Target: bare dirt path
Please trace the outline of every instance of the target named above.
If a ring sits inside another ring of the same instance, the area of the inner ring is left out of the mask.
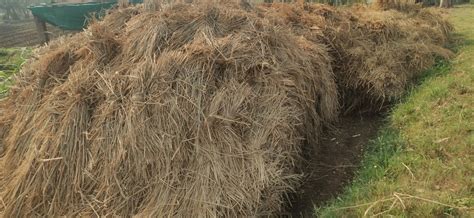
[[[291,213],[293,217],[310,217],[314,216],[314,207],[320,205],[341,193],[346,185],[351,182],[360,165],[361,160],[364,153],[364,147],[370,140],[375,138],[379,129],[382,124],[383,117],[376,115],[365,115],[363,116],[355,116],[345,117],[340,120],[336,126],[336,130],[327,133],[322,142],[323,147],[315,157],[318,159],[308,161],[305,171],[307,176],[303,183],[302,187],[296,195],[291,207]]]

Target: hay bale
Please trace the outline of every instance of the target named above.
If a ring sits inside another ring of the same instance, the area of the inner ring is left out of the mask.
[[[237,4],[222,4],[176,5],[164,8],[159,12],[146,11],[140,8],[122,9],[109,15],[124,18],[120,21],[108,18],[92,25],[83,33],[56,41],[38,51],[35,59],[30,61],[16,78],[16,82],[4,104],[0,104],[0,120],[8,120],[8,125],[2,122],[2,140],[5,148],[0,158],[0,213],[4,216],[105,216],[109,215],[128,216],[250,216],[268,214],[281,210],[285,194],[296,187],[300,174],[295,170],[304,145],[313,145],[317,142],[322,126],[334,119],[337,113],[337,92],[327,51],[324,46],[293,35],[289,29],[272,25],[250,9],[242,10]]]
[[[287,4],[271,4],[260,7],[262,17],[266,17],[277,24],[290,26],[297,35],[301,35],[317,44],[323,43],[328,47],[332,60],[332,66],[335,74],[343,110],[347,113],[361,110],[378,111],[401,96],[410,83],[425,70],[432,66],[437,57],[448,58],[452,56],[452,52],[445,48],[449,38],[452,28],[440,15],[424,9],[404,13],[392,10],[388,11],[375,10],[369,7],[359,6],[347,8],[335,8],[327,5],[309,4],[302,6]]]

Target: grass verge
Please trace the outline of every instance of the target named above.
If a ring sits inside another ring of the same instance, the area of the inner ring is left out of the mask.
[[[377,139],[370,143],[367,149],[362,168],[353,184],[346,188],[345,193],[324,207],[316,208],[316,215],[320,217],[398,216],[403,217],[436,217],[440,216],[469,217],[474,216],[474,116],[474,15],[474,5],[461,5],[451,10],[450,18],[460,36],[464,39],[462,44],[458,49],[458,56],[450,63],[442,62],[429,71],[419,86],[413,88],[404,101],[395,107],[388,118],[386,126]]]
[[[31,50],[27,48],[0,48],[0,97],[4,96],[8,89],[11,84],[11,76],[18,72],[20,70],[21,66],[26,60],[27,57],[31,54]]]

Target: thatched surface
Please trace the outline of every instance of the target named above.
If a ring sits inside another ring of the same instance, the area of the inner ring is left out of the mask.
[[[303,144],[316,144],[323,123],[329,123],[337,114],[336,87],[325,47],[294,35],[287,28],[277,27],[236,5],[178,5],[156,12],[150,12],[139,8],[121,9],[102,21],[92,25],[83,33],[54,42],[38,51],[35,58],[23,68],[1,110],[8,109],[0,115],[2,135],[8,131],[3,139],[4,149],[0,159],[0,213],[4,216],[115,215],[141,215],[190,217],[197,216],[242,216],[274,213],[280,210],[285,193],[295,187],[300,176],[295,170]]]

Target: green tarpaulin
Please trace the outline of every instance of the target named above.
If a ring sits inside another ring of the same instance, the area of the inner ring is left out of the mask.
[[[87,23],[87,19],[93,16],[99,17],[104,15],[105,10],[110,8],[118,2],[116,1],[104,2],[106,3],[94,2],[86,3],[50,4],[31,6],[29,8],[33,15],[43,20],[48,23],[58,27],[65,30],[81,30],[85,27]],[[142,2],[142,0],[131,0],[130,3],[138,3]]]

